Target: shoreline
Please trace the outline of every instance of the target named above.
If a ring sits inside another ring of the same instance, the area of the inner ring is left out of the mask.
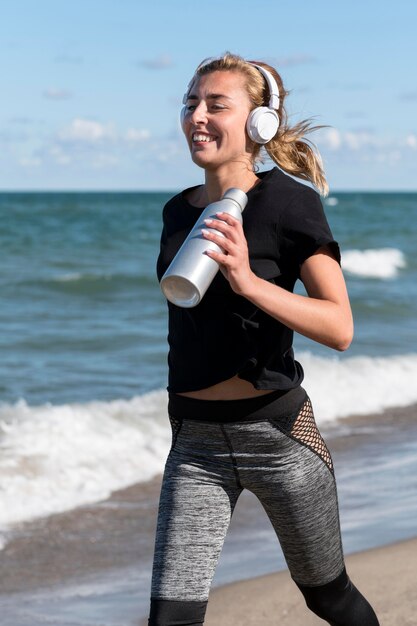
[[[93,624],[105,622],[109,626],[139,626],[148,611],[154,537],[161,476],[114,492],[105,500],[68,511],[26,522],[14,528],[0,554],[0,602],[4,626],[39,626],[46,622],[59,624],[64,611],[73,626],[89,625],[87,615],[95,615]],[[416,531],[417,501],[415,497],[417,468],[417,405],[387,410],[380,414],[345,418],[336,426],[321,426],[335,462],[341,507],[342,534],[348,568],[353,580],[370,601],[389,615],[389,609],[373,600],[374,578],[383,601],[386,591],[394,608],[402,597],[417,612],[416,592],[409,587],[417,578],[417,572],[398,565],[401,560],[407,564],[410,557],[417,562],[417,542]],[[298,590],[285,571],[285,563],[272,528],[258,500],[245,490],[238,502],[213,582],[207,618],[210,626],[237,624],[241,626],[270,626],[262,610],[276,611],[274,601],[281,612],[280,626],[316,625],[324,623],[313,616],[312,621]],[[236,622],[226,607],[244,606],[247,594],[249,606],[243,613],[253,621]],[[408,626],[414,624],[404,617],[403,621],[382,621],[381,626]],[[378,553],[390,555],[379,560]],[[398,595],[390,595],[394,586]]]
[[[277,626],[319,626],[324,622],[309,611],[305,606],[303,597],[290,577],[288,571],[283,571],[229,584],[213,589],[210,596],[205,622],[205,626],[229,626],[234,623],[243,626]],[[417,588],[415,584],[417,577],[417,537],[385,546],[352,554],[346,557],[347,570],[352,580],[373,606],[378,616],[381,626],[412,626],[416,624],[417,604]],[[145,626],[145,621],[140,626]]]

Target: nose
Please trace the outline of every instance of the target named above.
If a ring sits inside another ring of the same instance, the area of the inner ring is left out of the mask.
[[[207,120],[207,107],[206,107],[204,102],[200,100],[200,103],[196,106],[194,110],[191,114],[190,119],[193,125],[197,126],[197,125],[205,123]]]

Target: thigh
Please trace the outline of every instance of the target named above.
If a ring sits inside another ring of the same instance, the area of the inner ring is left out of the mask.
[[[187,452],[193,447],[182,440],[182,445],[173,445],[166,463],[161,491],[156,536],[151,596],[155,598],[170,600],[195,601],[207,600],[211,583],[233,510],[241,490],[226,480],[222,481],[219,470],[213,471],[213,460],[210,456],[206,459],[199,453],[198,459]]]
[[[307,398],[300,410],[287,420],[270,419],[271,437],[276,439],[277,454],[274,467],[267,474],[268,480],[261,480],[254,491],[260,500],[269,517],[281,544],[291,575],[298,583],[306,585],[322,585],[336,578],[343,571],[344,563],[340,527],[337,493],[331,456],[317,428],[309,399]]]

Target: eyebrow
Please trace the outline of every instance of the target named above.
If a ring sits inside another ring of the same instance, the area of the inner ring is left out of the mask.
[[[207,97],[209,99],[217,99],[222,98],[232,100],[232,98],[223,94],[218,94],[212,93],[214,94],[208,94]],[[191,94],[187,96],[187,100],[197,100],[199,96]]]

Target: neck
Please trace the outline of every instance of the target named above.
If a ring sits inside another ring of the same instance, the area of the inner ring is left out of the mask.
[[[232,169],[226,168],[211,170],[205,170],[205,179],[204,192],[209,203],[220,200],[226,191],[232,187],[238,188],[245,192],[249,191],[253,187],[259,182],[259,179],[253,171],[251,164],[243,163]]]

